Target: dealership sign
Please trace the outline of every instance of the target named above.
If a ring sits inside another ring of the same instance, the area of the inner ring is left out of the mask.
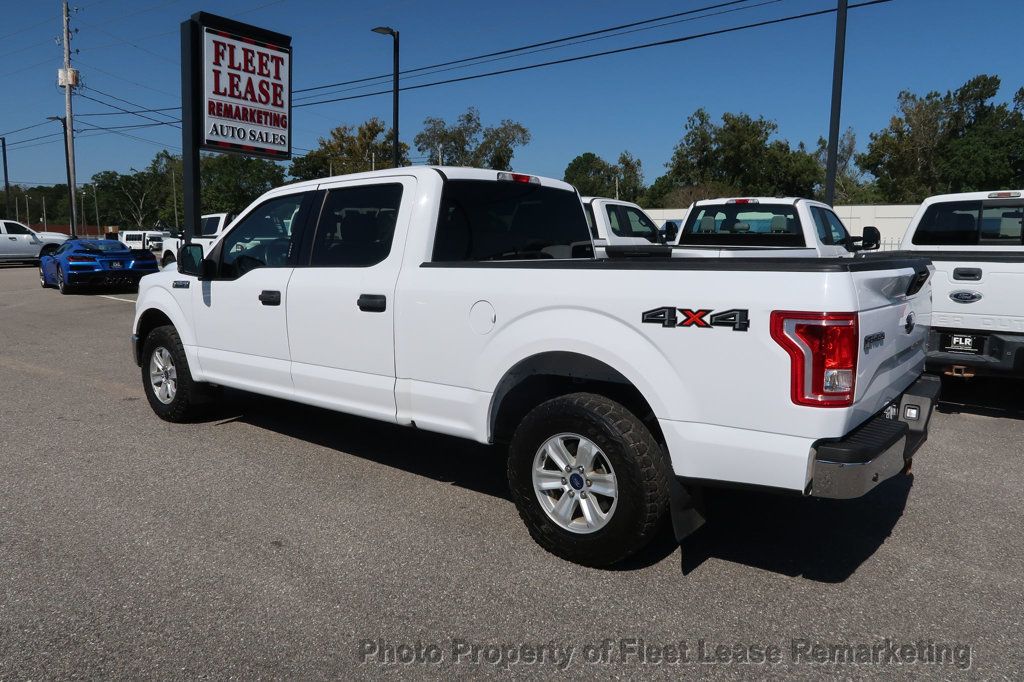
[[[203,45],[204,89],[204,130],[203,146],[210,149],[236,150],[284,158],[290,154],[290,110],[291,94],[290,71],[290,49],[246,37],[230,35],[226,32],[204,27]]]

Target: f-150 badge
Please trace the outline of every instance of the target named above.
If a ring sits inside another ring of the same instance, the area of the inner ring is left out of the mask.
[[[737,331],[748,331],[750,324],[747,309],[732,309],[716,312],[710,309],[699,309],[679,308],[672,306],[651,309],[642,313],[642,323],[659,324],[665,328],[685,327],[704,328],[727,327]]]

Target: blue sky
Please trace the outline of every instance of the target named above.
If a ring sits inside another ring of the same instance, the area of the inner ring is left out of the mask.
[[[534,141],[515,156],[516,169],[559,178],[574,155],[590,150],[612,161],[625,148],[642,159],[648,183],[661,174],[690,112],[703,105],[716,117],[728,111],[762,115],[779,123],[781,137],[810,144],[827,133],[834,34],[834,14],[725,35],[530,71],[402,93],[400,131],[409,143],[427,115],[453,118],[471,105],[478,107],[486,124],[513,118],[530,128]],[[711,5],[721,0],[563,0],[499,2],[472,0],[380,0],[373,2],[337,0],[80,0],[72,24],[80,30],[73,42],[87,95],[133,109],[133,105],[98,95],[96,90],[150,108],[179,104],[178,24],[195,11],[205,10],[292,35],[295,89],[391,72],[391,39],[369,32],[374,25],[387,24],[401,30],[403,70]],[[1000,97],[1007,100],[1024,82],[1024,63],[1020,51],[1024,4],[1021,0],[895,0],[891,3],[850,11],[842,125],[853,127],[862,149],[870,132],[884,127],[894,112],[900,89],[945,91],[980,73],[996,74],[1004,81]],[[63,113],[63,93],[54,83],[61,58],[58,0],[6,1],[0,28],[0,135]],[[748,0],[742,10],[407,81],[414,84],[670,38],[834,6],[835,0]],[[181,145],[180,130],[164,126],[126,131],[159,144],[108,134],[81,135],[76,146],[79,179],[86,180],[98,170],[141,168],[165,145],[174,152]],[[14,142],[60,131],[56,122],[8,135],[11,180],[33,184],[64,181],[64,154],[58,137],[18,145]],[[360,122],[375,114],[390,123],[391,97],[379,96],[294,110],[294,146],[310,149],[334,125]],[[150,123],[136,116],[83,117],[81,121],[108,126]],[[98,103],[76,97],[76,113],[115,111]]]

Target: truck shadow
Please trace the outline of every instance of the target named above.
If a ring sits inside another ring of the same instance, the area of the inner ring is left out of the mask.
[[[967,413],[988,416],[1024,419],[1024,381],[1013,379],[978,377],[970,379],[959,379],[943,377],[941,394],[938,407],[939,411],[948,414]]]
[[[710,558],[738,563],[789,576],[829,583],[844,582],[886,541],[903,513],[913,482],[913,475],[898,475],[861,498],[850,500],[832,500],[740,490],[706,490],[707,523],[682,543],[681,569],[684,574],[689,574]]]
[[[744,490],[708,489],[705,493],[708,523],[682,543],[682,573],[689,574],[709,559],[721,559],[786,575],[824,582],[843,582],[883,544],[902,514],[913,481],[911,476],[898,476],[859,500],[833,501]],[[504,450],[499,446],[492,446],[228,389],[223,399],[204,421],[242,422],[363,459],[511,502],[507,482]],[[651,545],[612,570],[636,571],[660,563],[680,549],[667,521]]]

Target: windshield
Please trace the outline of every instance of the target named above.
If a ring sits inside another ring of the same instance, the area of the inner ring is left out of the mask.
[[[97,253],[118,252],[122,252],[130,250],[125,245],[118,241],[106,240],[94,240],[90,241],[85,241],[81,242],[81,248],[86,251]]]
[[[590,234],[580,200],[576,192],[530,183],[501,181],[449,180],[444,186],[434,245],[433,261],[484,261],[493,260],[593,258],[593,250]]]
[[[799,218],[794,205],[784,204],[725,203],[718,205],[697,206],[690,212],[678,243],[682,245],[804,247],[805,243]]]

